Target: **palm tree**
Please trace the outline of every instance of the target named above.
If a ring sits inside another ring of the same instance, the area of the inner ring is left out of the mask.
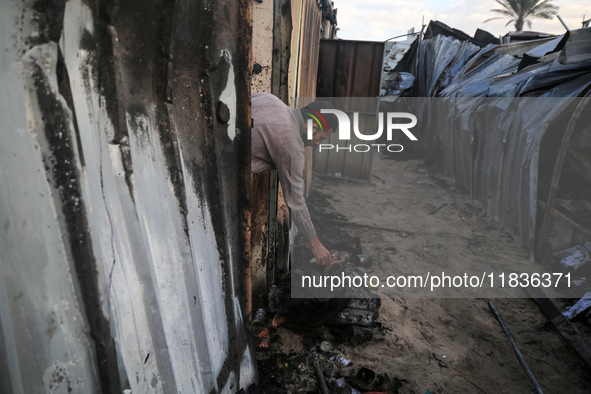
[[[516,31],[521,31],[523,28],[524,22],[527,22],[529,28],[531,29],[531,19],[536,18],[552,19],[556,14],[557,16],[558,7],[551,3],[551,0],[495,0],[503,9],[491,9],[491,11],[503,15],[485,20],[484,23],[493,20],[509,18],[509,20],[505,26],[506,26],[514,22]]]

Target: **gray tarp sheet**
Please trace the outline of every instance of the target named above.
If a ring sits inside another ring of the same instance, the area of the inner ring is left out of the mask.
[[[422,41],[418,49],[417,67],[414,72],[417,77],[415,85],[409,95],[420,97],[441,97],[447,100],[448,109],[443,111],[443,105],[437,105],[435,117],[436,127],[431,127],[429,133],[436,134],[424,137],[426,158],[468,190],[474,198],[486,204],[489,214],[503,221],[507,228],[511,229],[524,247],[532,249],[534,243],[536,224],[538,164],[541,141],[552,122],[573,109],[576,103],[567,99],[555,100],[540,100],[536,97],[560,98],[581,96],[587,93],[591,84],[591,64],[588,60],[590,29],[582,29],[561,37],[504,45],[490,45],[481,49],[466,41],[462,42],[452,37],[439,36]],[[525,51],[533,63],[519,70]]]

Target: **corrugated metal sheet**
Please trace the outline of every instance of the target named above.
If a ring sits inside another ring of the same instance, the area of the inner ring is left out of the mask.
[[[301,90],[311,92],[315,91],[319,44],[322,33],[329,36],[334,34],[334,12],[329,1],[302,1],[274,0],[260,4],[254,3],[254,23],[255,27],[253,41],[255,69],[256,75],[253,82],[253,90],[269,92],[277,96],[287,104],[291,104],[291,99]],[[282,192],[275,171],[262,174],[253,174],[253,235],[253,293],[255,297],[263,293],[281,270],[288,270],[289,236],[290,223],[288,209],[283,199]]]
[[[320,46],[320,40],[325,37],[334,37],[336,24],[335,13],[329,0],[304,0],[300,1],[291,1],[291,53],[289,61],[289,75],[287,79],[288,87],[288,99],[290,100],[295,97],[315,97]]]
[[[252,41],[253,51],[253,61],[252,92],[270,92],[272,80],[273,40],[273,35],[269,33],[273,31],[274,17],[274,1],[255,2],[253,4],[253,37]]]
[[[66,3],[22,3],[3,8],[1,65],[0,86],[12,95],[1,99],[1,139],[11,142],[0,144],[0,219],[3,231],[0,241],[0,366],[7,366],[0,376],[0,391],[21,393],[54,392],[120,392],[128,386],[134,392],[236,392],[257,380],[254,357],[244,323],[248,313],[250,145],[250,1],[196,2],[121,1],[115,9],[96,1],[71,0]]]
[[[384,53],[384,42],[376,42],[340,40],[322,40],[320,44],[320,57],[318,67],[318,82],[316,97],[379,97],[381,77],[382,61]],[[340,177],[350,179],[370,181],[371,173],[371,164],[374,150],[364,153],[331,150],[322,152],[314,151],[314,161],[313,170],[320,174]],[[377,99],[373,108],[362,108],[366,113],[360,117],[359,125],[361,130],[375,130],[376,124],[375,114],[379,108]],[[346,110],[360,110],[356,102],[344,100],[341,109]],[[327,143],[335,145],[339,145],[337,134],[332,134]],[[341,145],[346,146],[364,143],[353,135],[349,145]]]
[[[296,95],[300,97],[315,97],[316,93],[316,77],[317,73],[321,34],[322,18],[322,11],[318,4],[317,0],[303,0],[303,8],[301,38],[299,57],[300,62],[298,72],[298,87]]]
[[[316,91],[318,57],[320,48],[320,38],[334,38],[336,31],[336,11],[329,0],[305,0],[301,1],[291,1],[291,36],[288,83],[288,97],[290,105],[293,97],[315,97]],[[284,2],[284,12],[286,7]]]
[[[258,296],[264,293],[267,287],[268,263],[270,257],[274,258],[274,253],[269,250],[274,248],[274,227],[269,225],[269,221],[275,221],[276,214],[269,205],[274,205],[277,198],[277,192],[271,193],[271,185],[277,183],[277,176],[275,170],[266,173],[252,174],[252,210],[251,233],[252,263],[252,291],[254,302],[258,301]],[[276,5],[274,1],[266,1],[262,3],[253,2],[253,69],[252,92],[272,92],[273,78],[276,72],[273,56],[273,51],[275,44],[274,33],[274,17]]]
[[[290,100],[296,97],[314,97],[316,89],[316,77],[318,60],[319,44],[322,26],[322,11],[316,0],[291,1],[292,30],[291,41],[291,56],[289,64],[288,89],[289,105],[297,105]],[[312,148],[306,148],[305,169],[304,180],[306,189],[304,195],[309,196],[312,184],[311,170],[312,166]]]
[[[384,42],[379,42],[344,40],[320,40],[320,56],[318,66],[318,86],[315,92],[315,96],[306,96],[300,93],[300,97],[379,97],[380,79],[384,49]]]
[[[281,252],[287,247],[282,245],[290,226],[289,215],[285,214],[288,210],[281,194],[276,169],[266,173],[252,174],[252,200],[253,220],[251,228],[252,233],[253,267],[252,275],[253,287],[253,296],[256,302],[258,296],[264,294],[279,272],[278,268],[286,269],[288,257],[287,253]],[[290,59],[292,22],[291,8],[288,0],[275,0],[273,1],[254,5],[254,22],[255,30],[253,40],[255,68],[257,64],[265,64],[269,66],[260,68],[261,72],[256,78],[257,83],[253,83],[253,91],[262,91],[274,94],[288,104],[288,72]]]

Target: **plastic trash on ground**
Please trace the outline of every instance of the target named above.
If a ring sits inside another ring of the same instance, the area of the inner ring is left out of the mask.
[[[570,320],[571,320],[578,316],[587,312],[591,312],[591,292],[587,292],[582,298],[565,312],[562,314]]]
[[[583,246],[577,245],[559,252],[552,254],[556,257],[560,259],[560,264],[568,268],[575,270],[579,268],[583,265],[588,262],[591,257],[591,242],[586,242]]]

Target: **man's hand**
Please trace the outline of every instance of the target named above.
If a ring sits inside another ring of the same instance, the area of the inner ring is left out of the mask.
[[[329,266],[333,265],[333,260],[330,253],[320,242],[317,236],[309,241],[313,253],[316,258],[318,264]]]

